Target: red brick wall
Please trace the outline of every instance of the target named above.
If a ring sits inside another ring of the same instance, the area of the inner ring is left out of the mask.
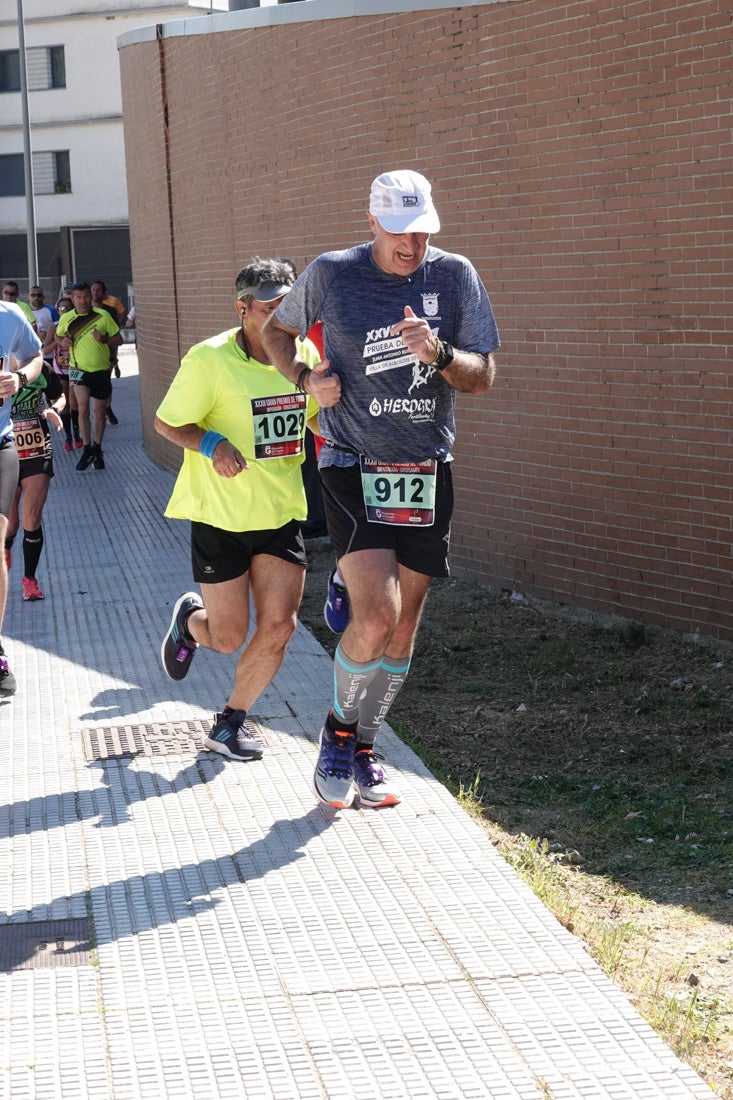
[[[502,334],[498,381],[488,397],[459,399],[458,492],[452,559],[454,572],[547,599],[680,629],[733,638],[730,580],[732,458],[729,369],[731,334],[731,18],[727,0],[548,3],[542,0],[517,0],[463,8],[317,21],[164,39],[172,218],[169,214],[158,43],[133,43],[120,50],[146,448],[168,466],[176,460],[151,429],[152,414],[188,345],[230,324],[233,275],[252,253],[290,255],[300,266],[321,251],[368,239],[365,212],[370,179],[389,167],[415,167],[431,178],[443,228],[436,244],[469,255],[487,284]]]

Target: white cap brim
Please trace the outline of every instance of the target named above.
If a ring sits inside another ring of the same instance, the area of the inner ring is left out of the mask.
[[[437,213],[433,208],[432,212],[425,211],[416,215],[403,215],[377,214],[373,215],[379,223],[387,232],[395,234],[410,233],[425,233],[430,234],[440,232],[440,223]]]

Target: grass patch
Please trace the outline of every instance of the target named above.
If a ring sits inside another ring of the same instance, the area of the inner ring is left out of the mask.
[[[394,729],[468,810],[482,822],[492,840],[559,920],[573,931],[659,1034],[726,1100],[733,1097],[733,647],[661,631],[642,624],[594,621],[510,600],[499,592],[449,579],[431,586],[410,674],[388,717]],[[332,557],[328,543],[309,543],[310,568],[300,617],[332,654],[337,639],[323,625],[322,608]]]

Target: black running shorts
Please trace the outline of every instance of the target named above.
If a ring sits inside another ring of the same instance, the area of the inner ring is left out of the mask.
[[[40,473],[45,474],[49,479],[54,477],[53,462],[52,457],[40,455],[21,460],[19,466],[18,484],[22,484],[23,480]]]
[[[106,370],[100,370],[92,372],[83,372],[81,378],[73,383],[76,386],[82,386],[89,389],[91,397],[97,400],[105,400],[111,397],[112,393],[112,385],[110,372]]]
[[[394,551],[399,564],[420,574],[432,577],[444,577],[449,575],[448,557],[451,519],[453,510],[453,493],[451,463],[438,462],[436,472],[435,520],[431,526],[412,527],[368,522],[362,488],[359,463],[346,467],[327,466],[320,469],[322,492],[328,530],[337,559],[355,551],[367,549],[389,549]]]
[[[214,584],[239,578],[248,572],[253,557],[263,553],[303,567],[306,565],[306,553],[300,523],[294,520],[279,529],[259,531],[230,532],[198,522],[192,522],[191,537],[192,566],[194,580],[201,584]]]
[[[6,439],[0,442],[0,514],[8,519],[18,483],[19,459],[13,439]]]

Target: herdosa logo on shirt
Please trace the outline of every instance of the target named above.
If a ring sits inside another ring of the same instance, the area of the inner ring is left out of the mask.
[[[420,399],[408,398],[388,398],[382,401],[374,398],[369,406],[369,412],[375,418],[384,415],[406,415],[411,421],[416,422],[434,420],[435,416],[436,403],[435,398],[425,398]]]

